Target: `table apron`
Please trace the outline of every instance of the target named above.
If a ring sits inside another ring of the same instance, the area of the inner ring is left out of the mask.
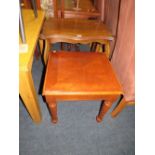
[[[72,101],[76,100],[74,101],[81,100],[105,100],[113,102],[118,99],[118,96],[119,98],[121,94],[113,95],[72,95],[68,94],[70,95],[45,95],[46,100],[47,102],[56,101]]]

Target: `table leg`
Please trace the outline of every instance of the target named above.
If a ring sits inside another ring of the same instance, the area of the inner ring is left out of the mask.
[[[94,41],[91,45],[90,51],[93,52],[95,52],[97,47],[97,43],[95,42]]]
[[[68,51],[72,51],[72,44],[68,43],[66,43],[67,45],[67,49]]]
[[[53,102],[48,103],[50,112],[51,112],[51,120],[53,123],[57,123],[58,122],[57,111],[57,104],[54,100]]]
[[[64,42],[61,42],[60,45],[62,47],[60,47],[63,52],[64,48]]]
[[[48,60],[48,57],[50,49],[50,44],[47,40],[43,40],[45,48],[44,47],[43,57],[45,66],[46,65]]]
[[[22,99],[28,111],[34,122],[39,123],[41,122],[41,113],[38,100],[34,85],[32,77],[31,71],[20,71],[19,76],[19,92]]]
[[[40,44],[39,40],[38,40],[35,51],[35,55],[37,60],[39,59],[41,53]]]
[[[100,44],[94,43],[92,43],[91,47],[91,51],[104,52],[105,52],[106,55],[109,59],[110,57],[110,42],[106,40]],[[105,45],[105,49],[104,50],[103,45]]]
[[[111,115],[112,117],[116,117],[124,108],[126,106],[126,102],[124,98],[124,96],[120,102],[112,112]]]
[[[105,53],[108,58],[110,58],[110,42],[108,40],[105,45]]]
[[[112,102],[110,101],[106,101],[102,103],[101,106],[99,113],[96,118],[97,122],[101,122],[103,119],[104,114],[105,115],[112,105]]]
[[[79,52],[80,52],[80,47],[79,46],[81,45],[77,44],[74,44],[75,50]]]

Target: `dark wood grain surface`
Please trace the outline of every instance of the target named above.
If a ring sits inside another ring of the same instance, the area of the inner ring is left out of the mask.
[[[112,67],[105,54],[103,53],[73,52],[57,52],[55,53],[51,52],[49,56],[44,86],[43,94],[46,95],[68,95],[66,94],[73,95],[100,95],[115,94],[117,95],[122,93],[120,84],[119,83],[113,70]]]
[[[110,31],[106,25],[101,22],[88,20],[72,19],[55,19],[49,18],[51,19],[46,20],[43,26],[43,29],[41,34],[41,38],[50,40],[52,43],[57,42],[61,42],[78,43],[87,42],[89,43],[94,41],[95,42],[104,42],[104,40],[113,40],[113,37]]]

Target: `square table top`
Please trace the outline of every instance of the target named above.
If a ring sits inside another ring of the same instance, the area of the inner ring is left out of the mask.
[[[78,19],[63,19],[49,18],[44,22],[42,31],[40,37],[44,39],[52,39],[52,42],[73,42],[71,41],[77,42],[79,41],[80,43],[85,40],[89,42],[87,43],[94,42],[101,42],[105,40],[113,40],[113,36],[109,28],[103,22],[99,21],[88,20]]]
[[[43,91],[43,95],[77,95],[83,94],[84,95],[108,95],[112,94],[114,95],[118,95],[122,94],[122,89],[120,84],[108,59],[104,53],[86,52],[73,52],[60,51],[56,52],[50,52],[48,61],[44,83]]]

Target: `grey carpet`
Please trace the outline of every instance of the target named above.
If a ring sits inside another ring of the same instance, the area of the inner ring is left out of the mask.
[[[95,119],[99,109],[100,101],[92,101],[58,102],[58,110],[59,122],[55,125],[50,123],[50,116],[46,104],[43,100],[41,95],[38,95],[40,105],[42,113],[42,123],[38,125],[33,123],[23,104],[20,99],[19,108],[19,120],[20,126],[19,128],[20,132],[19,136],[20,144],[20,155],[135,155],[135,110],[134,106],[126,107],[120,115],[114,119],[110,116],[111,110],[115,107],[116,102],[111,109],[106,115],[102,123],[98,124]],[[38,60],[34,59],[32,72],[35,83],[36,90],[39,92],[40,83],[43,69],[43,66],[40,59]]]

